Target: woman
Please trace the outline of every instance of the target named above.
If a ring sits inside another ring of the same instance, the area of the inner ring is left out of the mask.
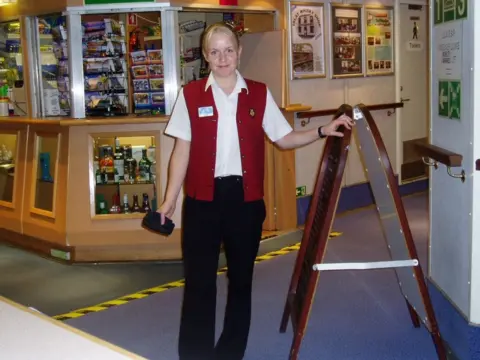
[[[252,275],[266,213],[263,199],[265,134],[278,146],[283,149],[297,148],[327,136],[343,136],[335,130],[342,125],[349,129],[354,122],[344,115],[321,128],[301,132],[293,130],[275,103],[270,92],[264,84],[243,78],[237,70],[242,49],[237,35],[227,24],[219,23],[206,28],[202,42],[202,52],[211,70],[208,78],[192,82],[181,89],[165,133],[177,138],[170,162],[168,184],[164,202],[158,210],[163,216],[171,217],[175,210],[175,204],[184,180],[186,193],[182,225],[183,239],[182,245],[185,283],[179,339],[179,359],[222,359],[235,360],[243,358],[247,343],[251,314]],[[223,241],[228,270],[228,296],[222,333],[215,347],[216,284],[219,253]]]

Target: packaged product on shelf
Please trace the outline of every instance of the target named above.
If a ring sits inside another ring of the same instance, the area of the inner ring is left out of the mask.
[[[163,59],[163,54],[161,49],[156,50],[154,49],[152,50],[148,50],[147,52],[148,62],[151,64],[158,64],[162,63]]]
[[[136,107],[139,108],[147,106],[147,107],[151,105],[150,93],[135,93],[134,96],[134,102]]]
[[[163,93],[151,93],[151,101],[152,105],[165,106],[165,94]]]
[[[126,51],[123,22],[107,18],[102,21],[84,21],[82,25],[83,35],[83,56],[85,80],[85,96],[87,111],[87,115],[125,115],[128,111],[128,88],[126,72],[127,68],[125,58]]]
[[[148,73],[147,66],[145,65],[138,65],[136,66],[132,66],[132,75],[135,79],[142,78],[148,78]]]
[[[163,64],[151,64],[153,65],[148,65],[148,74],[150,78],[155,77],[159,78],[163,78]]]
[[[107,76],[103,75],[86,75],[84,83],[85,91],[94,91],[96,92],[101,91],[108,90],[108,80]]]
[[[134,92],[142,92],[149,91],[150,89],[150,87],[148,79],[133,79],[132,82],[133,82],[133,86]]]
[[[164,89],[164,79],[162,78],[153,78],[149,80],[150,88],[153,91],[163,91]]]
[[[147,56],[145,51],[137,51],[130,53],[130,54],[132,65],[145,65],[147,62]]]

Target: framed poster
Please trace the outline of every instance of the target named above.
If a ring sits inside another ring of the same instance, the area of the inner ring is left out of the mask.
[[[321,3],[297,2],[290,2],[289,10],[290,54],[291,79],[319,78],[326,77],[325,62],[325,52],[324,5]]]
[[[332,78],[339,78],[364,76],[363,55],[363,48],[362,5],[331,4],[331,43],[332,45],[331,56]]]
[[[366,7],[365,9],[365,36],[366,72],[367,76],[384,75],[390,75],[394,73],[394,40],[393,7]]]

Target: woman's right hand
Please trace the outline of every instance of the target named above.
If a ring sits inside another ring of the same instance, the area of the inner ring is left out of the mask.
[[[175,211],[175,202],[166,201],[165,200],[159,208],[158,208],[157,212],[161,214],[162,221],[162,225],[163,225],[165,221],[165,217],[172,218],[173,215]]]

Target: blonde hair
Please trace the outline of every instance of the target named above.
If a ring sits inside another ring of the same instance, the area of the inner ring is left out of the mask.
[[[222,22],[218,22],[220,23],[215,23],[207,27],[202,36],[202,52],[205,59],[208,49],[208,45],[213,34],[218,33],[222,33],[231,36],[236,46],[236,50],[240,49],[240,41],[239,36],[229,24]]]

